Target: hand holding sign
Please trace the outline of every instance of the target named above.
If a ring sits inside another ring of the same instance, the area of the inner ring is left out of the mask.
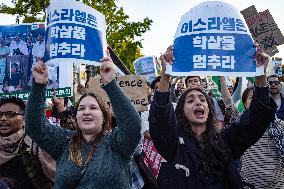
[[[168,50],[160,57],[161,61],[162,70],[161,71],[161,79],[159,84],[158,91],[163,92],[167,92],[169,89],[170,75],[168,74],[166,74],[166,67],[167,63],[172,64],[173,60],[174,60],[173,53],[173,48],[174,47],[170,46],[166,49]]]
[[[264,53],[263,51],[258,44],[256,46],[257,50],[255,54],[256,63],[257,67],[262,66],[264,66],[264,74],[259,76],[256,76],[255,85],[258,86],[265,87],[267,86],[266,71],[267,66],[269,61],[270,56]]]
[[[48,82],[48,68],[46,64],[41,61],[39,61],[33,66],[32,71],[32,73],[36,83],[45,84],[49,83]]]
[[[256,61],[256,63],[257,67],[264,66],[264,73],[266,73],[267,66],[269,61],[270,56],[265,53],[264,52],[258,44],[256,46],[257,50],[255,55]]]
[[[104,84],[106,84],[112,81],[115,77],[115,67],[110,57],[105,57],[101,59],[102,64],[100,68],[100,75],[102,80]]]

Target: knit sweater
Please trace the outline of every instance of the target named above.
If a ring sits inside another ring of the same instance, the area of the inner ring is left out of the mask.
[[[41,84],[34,83],[29,98],[25,115],[26,129],[30,137],[36,141],[38,145],[53,157],[56,161],[57,165],[56,169],[55,188],[83,188],[110,189],[117,188],[122,189],[131,188],[131,184],[130,161],[135,149],[138,144],[141,137],[141,119],[129,100],[114,81],[107,84],[102,87],[108,95],[116,118],[117,128],[105,135],[98,144],[92,159],[89,162],[83,175],[81,173],[84,168],[84,163],[93,144],[81,141],[81,152],[83,160],[83,165],[79,166],[69,159],[69,152],[70,138],[74,133],[68,130],[54,126],[47,121],[44,114],[45,104],[45,98],[46,86]]]

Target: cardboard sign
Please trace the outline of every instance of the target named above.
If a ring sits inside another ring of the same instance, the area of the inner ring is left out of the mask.
[[[152,141],[146,138],[144,138],[144,142],[143,149],[146,156],[146,158],[144,160],[145,163],[150,166],[154,173],[157,179],[161,165],[162,159],[163,159],[161,155],[159,154],[154,145]]]
[[[252,6],[245,9],[241,11],[245,19],[254,40],[259,44],[260,44],[265,53],[266,53],[271,56],[275,55],[278,51],[277,46],[284,44],[284,37],[281,32],[274,20],[268,9],[264,11],[258,13],[258,12],[253,4]]]
[[[127,75],[123,76],[117,76],[116,79],[117,84],[131,101],[134,106],[139,112],[146,111],[148,110],[148,100],[146,92],[147,90],[147,86],[145,77],[138,76],[134,75]],[[101,87],[102,83],[101,79],[98,75],[97,77],[90,77],[88,84],[88,91],[91,92],[97,93],[99,95],[110,105],[110,101],[105,91]]]
[[[46,23],[46,44],[45,59],[47,63],[60,62],[60,63],[64,62],[72,64],[76,62],[80,63],[96,65],[101,65],[100,60],[105,54],[107,48],[106,39],[106,25],[105,16],[91,7],[77,1],[54,0],[49,6],[47,10]]]
[[[261,75],[263,72],[263,68],[257,69],[253,57],[255,53],[254,43],[242,15],[240,13],[236,8],[226,3],[217,1],[209,1],[200,4],[194,7],[184,15],[182,17],[177,29],[174,42],[174,54],[175,60],[172,66],[167,66],[167,73],[177,76],[197,75],[226,76],[252,76]]]

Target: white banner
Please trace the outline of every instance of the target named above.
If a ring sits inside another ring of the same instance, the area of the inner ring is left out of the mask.
[[[106,25],[105,16],[92,8],[80,2],[68,0],[54,0],[47,9],[46,28],[46,44],[45,59],[47,63],[58,62],[67,62],[71,64],[76,62],[81,63],[95,65],[100,65],[99,59],[106,55],[107,46],[106,39]]]
[[[218,1],[210,1],[199,4],[183,15],[177,29],[174,42],[174,54],[175,60],[173,66],[168,66],[167,70],[169,74],[178,76],[197,75],[213,75],[217,76],[221,75],[226,76],[255,76],[263,73],[263,68],[256,68],[256,64],[253,58],[255,53],[254,43],[244,19],[238,10],[232,6],[226,3]]]

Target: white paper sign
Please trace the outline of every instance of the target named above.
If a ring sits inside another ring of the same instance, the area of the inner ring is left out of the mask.
[[[253,76],[263,74],[263,68],[257,68],[254,59],[255,50],[254,43],[244,19],[238,10],[229,4],[217,1],[210,1],[199,4],[183,15],[177,29],[174,42],[174,54],[175,60],[173,65],[167,68],[167,72],[176,76],[199,75],[211,75],[216,76],[220,75],[227,76]]]
[[[46,28],[46,44],[45,59],[47,63],[58,62],[67,62],[71,64],[76,62],[81,63],[95,65],[100,65],[99,60],[105,55],[107,47],[106,40],[106,25],[105,16],[92,8],[80,2],[69,0],[54,0],[47,9]]]

